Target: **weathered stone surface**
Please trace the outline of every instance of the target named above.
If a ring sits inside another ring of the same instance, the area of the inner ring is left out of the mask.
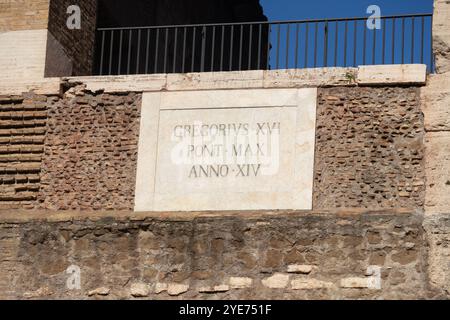
[[[230,290],[230,286],[222,284],[223,285],[211,286],[205,287],[201,287],[197,290],[201,293],[215,293],[226,292]]]
[[[312,272],[313,266],[311,265],[288,265],[287,272],[290,273],[297,273],[308,274]]]
[[[286,288],[289,282],[289,275],[285,274],[277,273],[272,276],[264,279],[263,278],[262,283],[263,285],[269,288],[276,289]]]
[[[147,297],[150,293],[150,289],[148,284],[144,283],[133,283],[132,285],[131,283],[130,292],[131,296],[136,297]]]
[[[171,296],[177,296],[186,292],[189,290],[189,285],[174,283],[169,283],[167,289],[167,293]]]
[[[381,290],[358,290],[357,297],[371,299],[393,299],[445,297],[447,293],[442,287],[430,288],[427,279],[427,264],[433,267],[433,284],[438,285],[447,279],[446,231],[448,227],[445,220],[436,221],[433,233],[429,239],[435,260],[427,260],[427,246],[421,216],[405,212],[357,214],[351,211],[344,211],[339,214],[306,214],[291,212],[262,215],[257,213],[238,216],[199,215],[186,213],[172,214],[155,213],[152,217],[147,214],[113,213],[92,213],[88,218],[62,212],[54,215],[40,215],[34,212],[26,216],[15,213],[6,220],[7,215],[3,214],[0,226],[0,294],[2,298],[23,297],[25,292],[33,292],[35,298],[131,298],[130,289],[134,279],[144,277],[141,283],[148,286],[145,291],[149,299],[176,299],[180,297],[226,299],[256,298],[267,299],[296,298],[338,299],[355,297],[354,291],[338,287],[342,278],[361,277],[365,274],[373,256],[381,253],[385,258],[377,261],[382,271]],[[308,264],[316,266],[310,275],[296,275],[284,273],[290,263],[283,262],[295,249]],[[65,285],[68,276],[65,271],[69,264],[78,265],[81,271],[81,290],[67,291]],[[280,265],[271,270],[266,267],[264,259],[269,251],[279,250],[282,257]],[[92,289],[104,287],[110,289],[109,296],[87,295]],[[198,293],[200,287],[208,287],[216,292]],[[255,261],[250,266],[245,260],[250,253]],[[45,292],[37,290],[46,286],[53,294],[47,296]],[[201,279],[194,275],[202,273]]]
[[[302,278],[300,279],[293,279],[291,282],[291,288],[294,290],[302,290],[323,289],[328,289],[333,288],[334,284],[331,282],[327,281],[323,281],[316,279],[306,279]]]
[[[422,109],[424,113],[425,129],[428,131],[450,131],[450,110],[448,106],[450,105],[450,73],[444,74],[435,74],[429,75],[428,79],[427,86],[421,88]]]
[[[230,277],[229,282],[230,287],[236,289],[248,288],[252,286],[253,280],[253,279],[246,277]]]
[[[448,213],[446,214],[429,216],[425,221],[424,225],[427,232],[426,234],[430,249],[428,254],[429,274],[431,285],[436,288],[445,290],[448,296],[450,292],[450,214]]]
[[[400,84],[420,84],[424,85],[426,81],[426,65],[413,64],[407,65],[384,65],[360,66],[358,69],[357,83],[361,85]]]
[[[450,19],[450,3],[446,0],[435,0],[434,3],[433,30],[433,47],[435,55],[436,61],[436,71],[439,73],[446,73],[450,72],[450,27],[449,23]]]
[[[450,213],[450,169],[450,132],[444,131],[442,132],[430,132],[426,134],[425,140],[426,148],[425,165],[427,181],[425,211],[427,214],[442,213]]]
[[[351,277],[342,279],[341,278],[340,285],[343,288],[360,288],[360,289],[369,287],[368,286],[368,278],[356,277]]]
[[[89,296],[93,296],[97,295],[102,296],[106,296],[110,294],[110,289],[106,287],[101,287],[93,290],[88,291],[87,295]]]

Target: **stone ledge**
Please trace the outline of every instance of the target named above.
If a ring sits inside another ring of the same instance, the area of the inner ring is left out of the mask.
[[[250,211],[214,211],[192,212],[143,212],[121,211],[56,211],[44,210],[40,211],[36,210],[0,209],[0,223],[26,223],[32,221],[63,222],[70,221],[82,221],[84,220],[97,221],[104,219],[113,219],[119,221],[129,220],[132,221],[142,221],[148,219],[174,221],[190,221],[199,218],[233,218],[244,219],[277,218],[308,217],[353,218],[358,219],[364,216],[370,217],[372,216],[409,215],[422,216],[422,213],[413,209],[401,208],[397,209],[375,210],[348,208],[342,209],[304,211],[292,210],[264,211],[266,210]]]
[[[407,65],[384,65],[364,66],[360,66],[358,69],[357,83],[360,85],[376,85],[399,84],[415,84],[424,85],[426,82],[426,65],[422,64],[411,64]]]
[[[28,82],[20,81],[8,81],[0,79],[0,95],[18,95],[24,92],[33,91],[38,94],[54,95],[60,93],[60,85],[66,82],[70,84],[77,84],[82,83],[86,85],[86,89],[93,92],[102,91],[109,93],[138,92],[171,91],[258,88],[297,88],[366,85],[387,85],[410,84],[423,85],[426,81],[426,65],[375,65],[356,68],[333,67],[327,68],[293,69],[217,72],[174,74],[130,75],[110,76],[92,76],[34,79]]]
[[[424,84],[426,77],[426,65],[377,65],[357,68],[322,68],[248,71],[212,72],[177,74],[164,74],[117,76],[70,77],[61,79],[71,84],[80,83],[86,84],[86,90],[94,91],[103,91],[108,93],[121,92],[183,91],[194,90],[205,90],[255,88],[296,88],[363,85],[384,84],[390,85],[403,84]],[[388,78],[385,73],[390,74]]]

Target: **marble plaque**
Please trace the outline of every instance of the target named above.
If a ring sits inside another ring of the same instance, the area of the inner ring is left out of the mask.
[[[225,90],[143,93],[135,202],[135,211],[182,211],[291,209],[308,210],[312,209],[312,199],[316,106],[317,89],[252,89],[248,90]]]

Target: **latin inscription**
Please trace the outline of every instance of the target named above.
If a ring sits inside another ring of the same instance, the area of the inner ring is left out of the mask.
[[[173,154],[172,157],[177,156],[184,158],[185,163],[190,165],[185,175],[190,179],[213,178],[226,178],[231,176],[239,178],[256,177],[268,172],[263,169],[269,166],[278,165],[279,153],[279,141],[281,129],[281,121],[263,122],[249,123],[243,122],[223,124],[177,124],[173,127],[172,140],[178,143],[177,153]]]

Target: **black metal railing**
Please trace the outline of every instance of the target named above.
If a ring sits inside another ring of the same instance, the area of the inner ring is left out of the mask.
[[[95,73],[99,75],[169,73],[280,69],[366,65],[371,64],[393,64],[416,63],[427,64],[429,73],[433,71],[434,61],[432,43],[432,14],[393,16],[380,17],[379,29],[370,29],[367,25],[368,17],[318,20],[235,23],[114,28],[101,28],[97,30],[95,62]]]

